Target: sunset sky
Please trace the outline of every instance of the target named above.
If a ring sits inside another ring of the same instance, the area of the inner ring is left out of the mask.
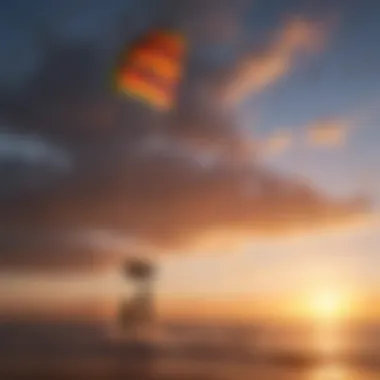
[[[0,226],[0,295],[7,305],[26,293],[43,299],[76,299],[111,298],[120,292],[123,284],[117,273],[121,256],[136,252],[155,256],[161,265],[157,290],[164,304],[186,297],[215,301],[219,298],[252,300],[253,305],[263,299],[287,300],[290,294],[300,305],[310,296],[331,292],[346,300],[370,299],[380,293],[380,226],[376,216],[380,199],[380,128],[380,53],[378,47],[380,5],[368,0],[307,1],[193,0],[177,2],[148,0],[36,1],[3,1],[0,14]],[[178,28],[189,38],[191,49],[177,109],[173,116],[153,115],[109,89],[119,51],[127,48],[137,36],[163,23]],[[354,197],[363,194],[373,201],[373,214],[366,214]],[[56,278],[56,273],[65,272],[65,277]]]

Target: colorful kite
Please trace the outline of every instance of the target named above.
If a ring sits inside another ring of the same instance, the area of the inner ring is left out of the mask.
[[[183,73],[184,59],[186,51],[186,45],[184,37],[178,33],[164,30],[157,30],[147,34],[133,46],[121,59],[121,67],[118,68],[117,77],[117,89],[125,94],[144,102],[161,111],[168,111],[174,107],[176,100],[178,87]]]

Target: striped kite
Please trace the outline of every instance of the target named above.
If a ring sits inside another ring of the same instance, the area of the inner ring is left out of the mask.
[[[147,104],[161,111],[170,111],[175,105],[178,87],[183,74],[184,61],[186,50],[186,43],[184,37],[179,33],[167,30],[155,30],[144,36],[131,47],[121,58],[121,64],[118,68],[116,83],[117,83],[117,90],[123,93]]]

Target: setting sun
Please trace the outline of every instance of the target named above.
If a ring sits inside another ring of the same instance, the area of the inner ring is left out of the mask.
[[[346,299],[343,295],[333,291],[316,292],[310,299],[310,312],[313,317],[320,319],[327,320],[336,319],[344,316],[346,309]]]

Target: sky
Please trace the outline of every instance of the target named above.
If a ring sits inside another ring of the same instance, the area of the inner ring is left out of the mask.
[[[10,300],[26,294],[75,297],[111,296],[123,288],[117,271],[125,255],[151,255],[160,263],[160,278],[156,289],[163,299],[193,297],[208,299],[294,294],[303,297],[301,289],[366,295],[380,292],[380,237],[376,215],[380,193],[378,169],[380,133],[377,125],[380,119],[379,103],[380,55],[377,47],[379,5],[369,1],[252,1],[248,0],[198,1],[155,1],[151,0],[33,1],[14,0],[1,2],[0,23],[0,261],[2,297]],[[176,108],[168,115],[154,112],[113,90],[119,53],[128,50],[137,37],[162,24],[177,29],[189,40],[189,53]],[[371,204],[371,214],[367,209],[367,196]]]

